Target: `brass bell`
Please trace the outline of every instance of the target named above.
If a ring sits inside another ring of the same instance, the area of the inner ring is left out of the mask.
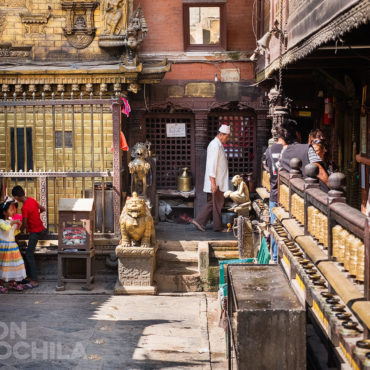
[[[177,185],[178,191],[187,192],[191,191],[192,189],[192,178],[188,171],[188,168],[184,167],[186,168],[183,168],[183,173],[178,177],[177,181],[178,187]]]

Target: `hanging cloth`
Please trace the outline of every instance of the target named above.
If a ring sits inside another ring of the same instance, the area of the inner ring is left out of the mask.
[[[124,134],[121,130],[120,133],[120,149],[124,151],[128,151],[129,148]],[[112,153],[114,151],[113,146],[113,142],[110,150],[111,150]]]
[[[122,111],[121,112],[127,116],[128,117],[129,117],[131,110],[131,108],[128,102],[125,98],[122,97],[121,99],[123,103]]]

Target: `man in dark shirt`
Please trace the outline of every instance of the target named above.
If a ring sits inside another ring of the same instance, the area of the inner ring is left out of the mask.
[[[270,219],[271,225],[275,219],[275,215],[271,210],[278,205],[278,171],[281,152],[285,143],[283,139],[278,138],[277,142],[272,145],[266,151],[265,155],[266,159],[266,163],[269,169],[270,179],[270,197],[269,201]],[[274,263],[277,263],[278,259],[278,255],[277,244],[271,234],[270,239],[271,247],[273,258]]]
[[[283,169],[290,171],[290,160],[293,158],[299,158],[302,162],[302,167],[301,169],[304,176],[304,167],[310,163],[315,163],[319,168],[319,173],[318,178],[321,182],[327,186],[328,182],[328,176],[324,168],[320,165],[321,159],[317,154],[311,144],[301,144],[297,142],[297,123],[293,120],[287,120],[281,124],[278,132],[280,137],[286,142],[281,153],[281,159],[280,164]]]

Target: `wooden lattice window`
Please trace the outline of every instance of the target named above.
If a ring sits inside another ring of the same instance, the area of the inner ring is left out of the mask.
[[[230,177],[231,177],[237,174],[246,175],[249,173],[254,172],[255,168],[256,152],[256,119],[254,114],[250,112],[215,112],[208,115],[208,122],[209,136],[210,140],[216,136],[220,125],[225,124],[230,125],[231,133],[229,142],[224,146],[228,159]]]
[[[193,115],[187,114],[153,113],[145,117],[146,138],[152,143],[152,152],[156,154],[157,158],[156,176],[157,180],[157,188],[166,189],[177,189],[177,179],[182,168],[188,167],[195,176],[195,161],[194,138],[194,124]]]
[[[21,170],[26,171],[33,170],[33,158],[32,135],[32,127],[27,127],[26,129],[22,128],[17,128],[16,132],[17,134],[15,140],[15,128],[11,127],[10,130],[10,143],[11,165],[11,171],[17,171]]]

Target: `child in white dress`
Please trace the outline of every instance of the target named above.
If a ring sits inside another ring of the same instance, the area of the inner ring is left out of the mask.
[[[19,291],[23,290],[23,286],[17,281],[22,281],[26,276],[24,262],[14,236],[15,231],[20,227],[21,222],[18,220],[10,220],[16,214],[15,200],[9,198],[0,204],[0,293],[6,293],[7,289],[4,283],[7,283],[9,289],[13,289]]]

